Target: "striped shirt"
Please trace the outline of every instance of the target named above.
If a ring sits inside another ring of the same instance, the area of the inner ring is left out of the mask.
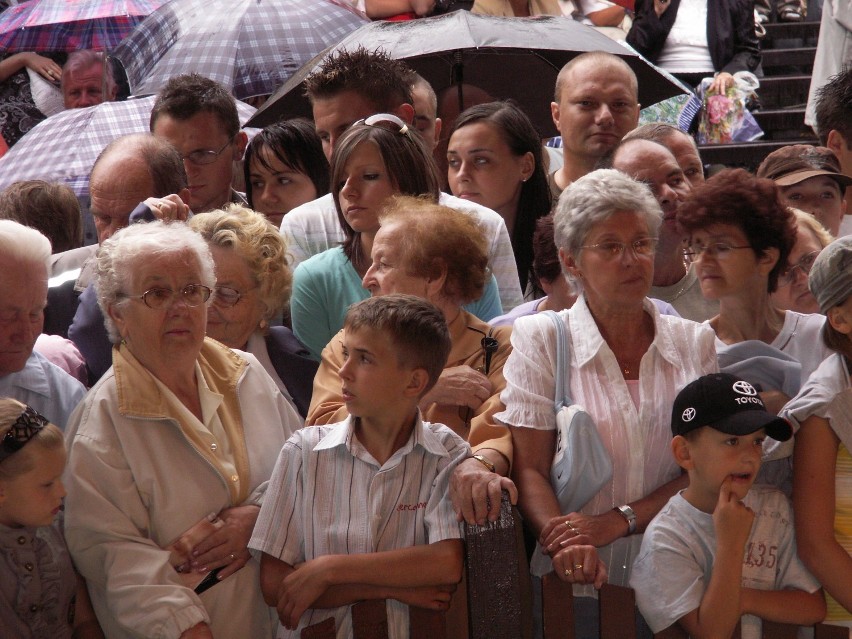
[[[335,424],[309,427],[297,431],[282,448],[249,545],[292,566],[324,555],[378,552],[460,538],[461,534],[449,497],[449,480],[453,470],[469,453],[469,446],[446,426],[422,421],[419,415],[410,439],[381,466],[355,437],[351,418]],[[296,631],[279,628],[278,638],[298,638],[303,628],[334,616],[338,637],[349,637],[352,633],[349,606],[334,609],[309,609],[302,617]],[[387,600],[389,637],[408,637],[408,607],[394,600]]]

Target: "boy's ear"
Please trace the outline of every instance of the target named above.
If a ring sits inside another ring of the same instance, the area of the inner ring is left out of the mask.
[[[836,306],[827,310],[827,314],[826,312],[827,319],[831,326],[840,333],[846,335],[852,334],[852,322],[842,306]]]
[[[694,465],[691,455],[690,444],[686,438],[680,435],[677,435],[673,437],[671,444],[671,449],[676,462],[680,467],[686,470],[690,470]]]
[[[425,368],[416,368],[410,371],[409,382],[405,389],[405,395],[408,397],[412,397],[419,398],[423,393],[429,382],[429,375]]]

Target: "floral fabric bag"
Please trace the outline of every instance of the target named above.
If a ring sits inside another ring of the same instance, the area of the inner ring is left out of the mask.
[[[761,137],[764,133],[753,116],[746,107],[746,103],[759,86],[759,81],[752,73],[743,71],[734,74],[735,83],[723,94],[714,93],[708,95],[707,91],[714,78],[705,78],[697,89],[702,101],[702,107],[698,129],[698,144],[720,144],[751,141]]]

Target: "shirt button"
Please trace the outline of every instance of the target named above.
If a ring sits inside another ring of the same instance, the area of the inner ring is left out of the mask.
[[[34,566],[31,562],[27,562],[24,564],[24,568],[28,571],[32,571],[34,567]]]
[[[239,481],[239,478],[237,474],[231,476],[231,480],[235,483]]]
[[[21,536],[17,538],[17,543],[20,545],[24,545],[26,542],[26,538],[25,536]]]
[[[216,443],[212,443],[210,446],[210,450],[213,452],[214,452],[218,449],[218,445]]]
[[[32,604],[29,609],[33,614],[39,610],[39,606],[36,604]]]

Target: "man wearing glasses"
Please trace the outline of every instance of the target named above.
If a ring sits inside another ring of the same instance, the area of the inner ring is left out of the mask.
[[[247,144],[247,135],[241,131],[235,100],[221,84],[197,74],[186,74],[170,79],[158,96],[151,113],[150,130],[156,136],[169,142],[177,148],[182,157],[189,183],[190,195],[189,205],[194,214],[221,208],[229,202],[246,203],[242,195],[233,189],[234,163],[241,161]]]

